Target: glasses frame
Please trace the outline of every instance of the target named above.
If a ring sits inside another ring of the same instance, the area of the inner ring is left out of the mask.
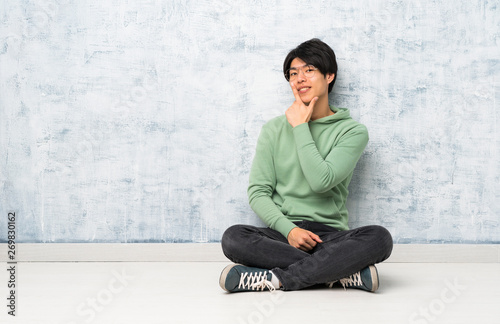
[[[298,76],[300,72],[301,71],[306,78],[310,78],[314,76],[316,71],[319,69],[313,65],[309,64],[307,64],[299,67],[297,67],[289,68],[286,72],[285,77],[289,82],[294,81]],[[298,71],[297,76],[294,77],[292,81],[292,79],[290,76],[290,71]],[[308,67],[312,67],[312,72],[305,72],[304,69]],[[306,75],[309,74],[311,75]]]

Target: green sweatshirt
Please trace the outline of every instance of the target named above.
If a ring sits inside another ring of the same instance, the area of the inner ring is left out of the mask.
[[[346,206],[348,187],[355,167],[368,141],[368,133],[365,126],[351,119],[348,109],[330,107],[336,114],[299,125],[293,129],[284,115],[274,118],[264,125],[258,140],[256,151],[251,170],[248,191],[250,205],[256,213],[269,227],[278,231],[285,236],[296,226],[293,222],[304,220],[319,222],[341,230],[348,230],[348,212]]]

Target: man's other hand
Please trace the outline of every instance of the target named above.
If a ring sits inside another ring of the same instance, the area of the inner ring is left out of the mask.
[[[289,233],[287,238],[290,245],[294,247],[307,252],[313,249],[318,243],[323,243],[319,236],[312,232],[307,230],[302,229],[298,227],[294,227]]]

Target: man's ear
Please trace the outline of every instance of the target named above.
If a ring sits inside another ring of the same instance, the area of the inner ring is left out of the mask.
[[[327,73],[326,75],[327,83],[329,84],[334,80],[335,76],[335,74],[333,73]]]

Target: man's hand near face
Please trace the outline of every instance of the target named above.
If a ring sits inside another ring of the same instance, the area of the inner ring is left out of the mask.
[[[315,103],[318,99],[318,97],[313,98],[307,106],[301,99],[295,84],[290,83],[295,99],[294,103],[288,108],[285,114],[288,121],[292,127],[298,126],[303,123],[307,123],[311,118],[314,108]]]

